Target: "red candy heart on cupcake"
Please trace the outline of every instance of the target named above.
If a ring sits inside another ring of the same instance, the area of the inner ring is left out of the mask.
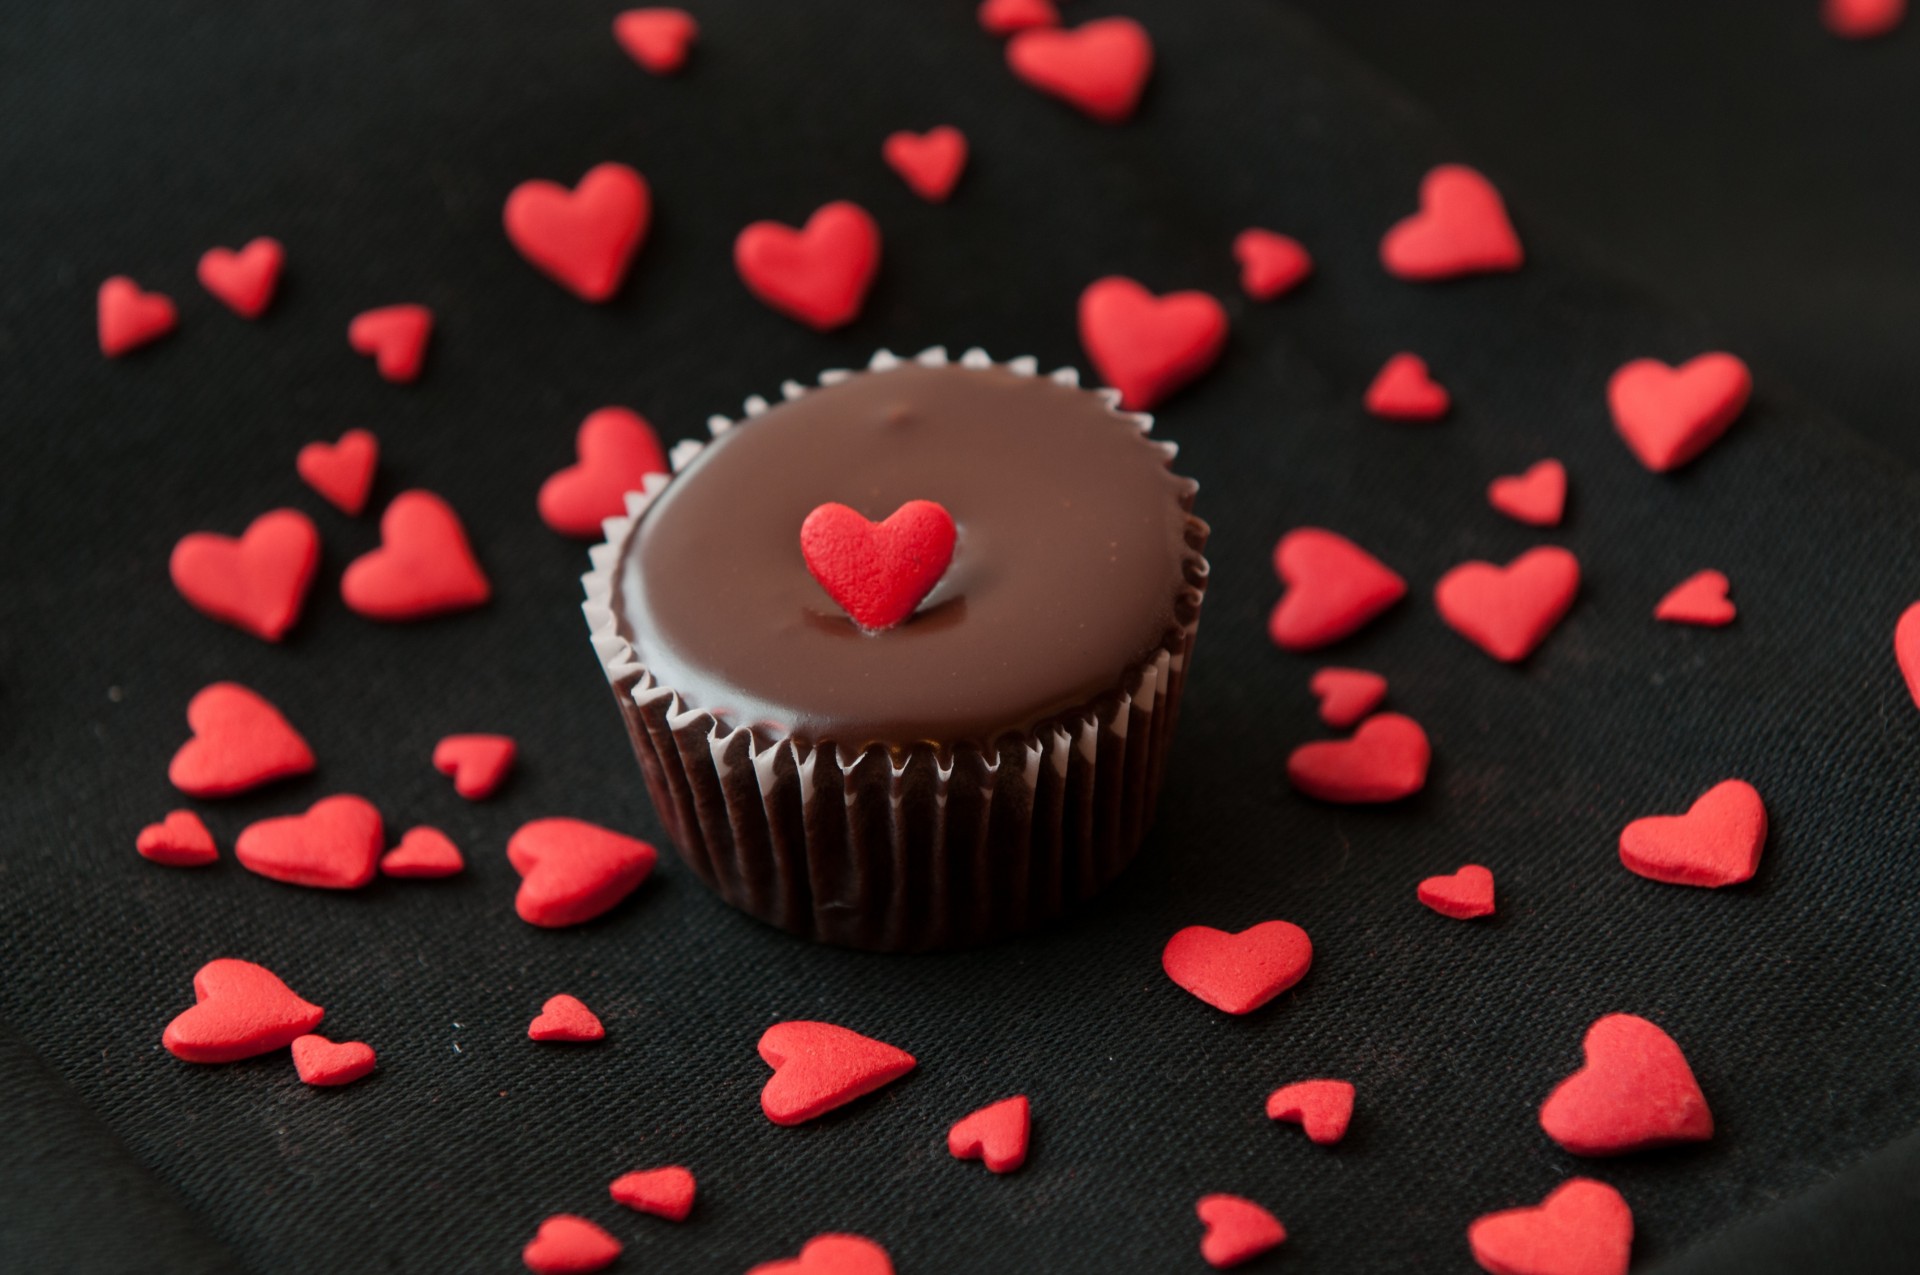
[[[863,630],[877,634],[907,621],[949,568],[957,539],[957,529],[951,515],[937,503],[916,499],[902,505],[886,519],[876,524],[845,505],[830,502],[814,509],[801,524],[800,545],[808,570],[827,593]]]

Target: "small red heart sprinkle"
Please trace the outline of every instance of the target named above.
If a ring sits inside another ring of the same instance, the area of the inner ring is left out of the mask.
[[[1365,393],[1363,405],[1369,413],[1381,419],[1404,422],[1429,422],[1445,417],[1452,403],[1448,391],[1431,377],[1425,360],[1411,353],[1404,352],[1392,356],[1383,366]]]
[[[1299,1122],[1309,1140],[1318,1145],[1331,1145],[1339,1142],[1346,1133],[1354,1107],[1355,1087],[1349,1082],[1332,1079],[1313,1079],[1291,1083],[1276,1089],[1266,1101],[1266,1114],[1270,1120]]]
[[[252,1057],[291,1045],[293,1040],[313,1030],[323,1019],[325,1010],[300,998],[277,976],[258,964],[224,957],[209,962],[196,973],[193,984],[197,1004],[176,1016],[164,1030],[162,1045],[177,1058],[192,1063],[221,1063]]]
[[[523,879],[514,902],[517,914],[528,923],[549,929],[579,924],[606,913],[644,882],[658,859],[653,846],[584,821],[567,818],[547,818],[526,823],[511,836],[508,846],[509,861]]]
[[[1539,546],[1520,555],[1505,567],[1477,561],[1460,564],[1441,577],[1434,590],[1435,604],[1444,622],[1497,660],[1514,664],[1532,653],[1572,607],[1580,583],[1579,561],[1567,550],[1554,546]]]
[[[1871,39],[1889,34],[1900,26],[1906,15],[1906,0],[1824,0],[1821,16],[1824,24],[1830,32],[1842,38],[1857,40]]]
[[[1322,801],[1344,804],[1379,804],[1401,800],[1423,789],[1431,759],[1430,743],[1423,729],[1412,719],[1398,713],[1383,713],[1367,718],[1347,740],[1319,741],[1300,746],[1290,754],[1287,765],[1288,780],[1299,792]]]
[[[349,1084],[372,1072],[376,1064],[375,1051],[365,1043],[356,1041],[335,1043],[318,1034],[307,1034],[296,1038],[291,1045],[292,1058],[298,1075],[305,1084],[320,1087],[331,1087]]]
[[[568,994],[557,994],[543,1004],[542,1012],[531,1021],[528,1031],[529,1040],[547,1042],[588,1043],[604,1040],[605,1030],[601,1021],[582,1001]]]
[[[1704,570],[1689,577],[1664,595],[1654,609],[1654,617],[1659,621],[1719,628],[1736,619],[1737,609],[1728,596],[1730,583],[1725,574],[1715,570]]]
[[[749,1270],[746,1275],[894,1275],[894,1268],[886,1251],[879,1244],[858,1235],[829,1234],[816,1237],[806,1243],[798,1257],[759,1264]]]
[[[624,494],[641,490],[647,475],[669,473],[669,462],[650,423],[636,413],[623,407],[606,407],[588,414],[576,433],[576,463],[549,476],[540,489],[537,508],[546,525],[559,534],[585,539],[600,539],[604,520],[625,513]]]
[[[155,341],[173,331],[177,322],[177,310],[170,298],[160,293],[143,291],[133,280],[125,276],[113,276],[100,285],[97,296],[97,335],[100,348],[107,357],[116,358]]]
[[[222,682],[206,686],[190,700],[185,717],[194,735],[176,751],[169,765],[168,780],[183,793],[202,798],[230,796],[278,779],[310,773],[316,762],[309,745],[273,705],[257,693],[236,683]]]
[[[1566,470],[1559,460],[1548,459],[1537,462],[1521,474],[1497,477],[1489,485],[1487,494],[1489,503],[1498,512],[1529,526],[1548,527],[1559,525],[1563,517],[1568,485]]]
[[[1028,1151],[1030,1128],[1030,1103],[1022,1094],[990,1104],[955,1122],[948,1133],[948,1150],[958,1159],[980,1159],[991,1172],[1001,1174],[1014,1172],[1024,1164]]]
[[[828,503],[816,507],[802,523],[798,539],[808,570],[831,598],[863,629],[871,633],[887,630],[907,621],[949,568],[958,533],[951,515],[934,501],[914,500],[905,503],[885,520],[875,524],[844,504]]]
[[[1264,1005],[1302,979],[1312,963],[1312,943],[1305,930],[1289,922],[1272,919],[1234,934],[1203,925],[1188,926],[1174,934],[1163,949],[1162,967],[1174,983],[1212,1007],[1233,1015],[1244,1015]]]
[[[177,591],[200,612],[270,642],[277,642],[296,623],[318,563],[320,551],[319,533],[310,518],[297,510],[280,509],[258,516],[238,539],[209,532],[193,532],[176,543],[169,561],[169,573]]]
[[[1419,190],[1420,210],[1393,226],[1381,240],[1380,257],[1386,271],[1398,279],[1414,282],[1445,280],[1471,274],[1516,271],[1523,265],[1524,251],[1497,190],[1483,175],[1465,165],[1451,164],[1435,167],[1423,179]]]
[[[480,606],[491,598],[490,584],[474,557],[464,529],[457,515],[442,498],[426,490],[411,490],[396,496],[381,517],[382,546],[355,559],[342,574],[341,596],[351,610],[370,619],[393,621],[413,620]]]
[[[1495,883],[1493,875],[1487,868],[1477,865],[1465,865],[1452,874],[1429,877],[1419,882],[1416,892],[1418,900],[1427,907],[1447,917],[1464,920],[1491,915],[1495,910]]]
[[[1470,1224],[1467,1238],[1476,1262],[1491,1275],[1625,1275],[1628,1269],[1634,1222],[1627,1203],[1613,1187],[1591,1179],[1574,1178],[1557,1187],[1539,1206],[1518,1208],[1485,1215]]]
[[[1702,1092],[1680,1048],[1667,1033],[1646,1019],[1616,1012],[1598,1019],[1584,1037],[1585,1066],[1560,1083],[1543,1103],[1538,1117],[1542,1128],[1562,1148],[1576,1155],[1606,1156],[1675,1143],[1708,1140],[1715,1125]]]
[[[588,302],[606,302],[618,291],[650,225],[650,189],[641,174],[625,164],[607,161],[589,170],[572,190],[547,180],[529,180],[513,188],[504,205],[503,222],[508,238],[524,259],[570,292]]]
[[[1087,22],[1070,30],[1038,27],[1017,31],[1006,44],[1006,61],[1012,72],[1029,86],[1060,99],[1092,119],[1115,125],[1132,117],[1152,70],[1154,51],[1148,32],[1138,23],[1128,18],[1114,17]]]
[[[1241,267],[1240,280],[1243,290],[1255,300],[1270,301],[1289,293],[1310,276],[1313,266],[1311,255],[1297,240],[1289,236],[1258,228],[1249,228],[1237,235],[1233,244],[1233,255]]]
[[[614,1180],[608,1188],[614,1202],[635,1210],[675,1221],[682,1221],[691,1213],[696,1197],[696,1179],[689,1170],[681,1166],[669,1166],[654,1169],[629,1172]]]
[[[1897,662],[1910,695],[1916,707],[1920,707],[1920,601],[1910,605],[1902,614],[1897,622],[1894,637],[1894,648]]]
[[[758,1055],[775,1070],[761,1092],[761,1109],[774,1124],[788,1127],[804,1123],[879,1089],[911,1071],[917,1063],[913,1056],[888,1044],[832,1024],[809,1021],[787,1021],[769,1026],[758,1042]]]
[[[616,16],[612,25],[615,39],[636,63],[654,75],[671,75],[681,70],[698,35],[698,24],[685,10],[667,7],[629,9]]]
[[[379,869],[384,876],[414,879],[436,879],[458,874],[465,869],[464,858],[456,845],[442,832],[429,826],[419,826],[408,830],[398,845],[380,858]]]
[[[303,446],[296,457],[296,472],[313,490],[350,517],[358,516],[364,509],[371,489],[378,458],[378,441],[369,430],[355,428],[345,432],[336,443],[316,441]]]
[[[364,312],[349,322],[348,344],[356,353],[374,358],[376,369],[382,378],[395,383],[410,383],[418,378],[423,366],[426,347],[433,328],[433,314],[426,306],[417,304],[397,304]]]
[[[1354,633],[1406,595],[1405,580],[1354,543],[1331,531],[1309,527],[1295,529],[1281,538],[1274,551],[1274,568],[1286,591],[1270,616],[1269,633],[1275,644],[1294,653],[1322,647]]]
[[[284,248],[272,237],[257,237],[237,252],[223,247],[210,248],[198,261],[197,276],[202,287],[243,318],[256,319],[265,312],[272,300],[284,262]]]
[[[1364,670],[1328,667],[1315,672],[1310,682],[1310,691],[1319,698],[1319,715],[1325,724],[1336,729],[1348,729],[1372,713],[1384,699],[1388,690],[1387,680],[1379,674]]]
[[[1768,821],[1762,797],[1749,783],[1731,778],[1716,785],[1698,798],[1684,815],[1646,817],[1631,822],[1622,832],[1619,845],[1622,864],[1636,874],[1660,882],[1715,888],[1747,881],[1755,874],[1767,834]]]
[[[190,810],[177,810],[168,814],[162,822],[146,825],[137,836],[136,851],[150,861],[170,867],[195,867],[209,865],[218,859],[218,851],[212,836],[198,816]]]
[[[1228,1194],[1213,1194],[1201,1198],[1196,1204],[1196,1213],[1207,1229],[1200,1243],[1200,1250],[1204,1260],[1217,1269],[1229,1268],[1250,1260],[1276,1247],[1287,1239],[1284,1227],[1267,1209],[1245,1198]]]
[[[550,1216],[542,1222],[535,1236],[522,1250],[523,1264],[535,1275],[584,1275],[604,1269],[617,1259],[624,1246],[601,1227],[582,1217],[563,1213]]]
[[[327,889],[358,889],[373,881],[384,844],[384,827],[378,809],[361,797],[341,794],[318,801],[304,813],[258,821],[242,831],[235,843],[235,856],[247,870],[285,883]]]
[[[879,227],[863,208],[849,201],[837,201],[818,208],[799,231],[775,221],[757,221],[741,231],[734,244],[735,269],[750,291],[770,308],[824,332],[843,326],[856,319],[880,262],[881,242]]]
[[[1609,380],[1607,397],[1617,431],[1646,469],[1664,473],[1688,463],[1707,449],[1734,423],[1748,402],[1752,389],[1751,375],[1743,361],[1730,354],[1716,352],[1701,355],[1676,368],[1653,359],[1637,359],[1620,367]]]
[[[968,142],[960,130],[951,126],[937,126],[922,135],[904,129],[890,134],[883,143],[882,154],[885,161],[917,195],[930,203],[946,202],[963,171],[968,157]]]
[[[975,12],[980,25],[990,36],[1003,37],[1031,28],[1059,26],[1060,16],[1053,0],[983,0]]]
[[[444,737],[436,746],[432,758],[434,768],[454,779],[456,793],[470,800],[481,800],[495,792],[504,780],[517,756],[517,745],[511,737],[497,734],[469,734]]]
[[[1228,335],[1228,317],[1219,302],[1206,292],[1186,291],[1157,296],[1138,283],[1122,276],[1108,276],[1092,283],[1082,292],[1077,309],[1080,341],[1103,380],[1121,391],[1123,407],[1135,410],[1149,410],[1211,368],[1220,355]]]

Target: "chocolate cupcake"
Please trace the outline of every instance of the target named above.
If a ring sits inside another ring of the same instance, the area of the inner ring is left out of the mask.
[[[653,476],[593,552],[584,610],[654,803],[685,860],[730,904],[793,933],[836,944],[880,950],[922,950],[970,944],[1036,927],[1097,892],[1132,858],[1151,820],[1206,581],[1206,525],[1191,514],[1196,484],[1171,472],[1172,446],[1148,439],[1149,417],[1117,411],[1117,392],[1081,390],[1071,369],[1037,377],[1031,358],[997,366],[977,349],[953,364],[938,348],[906,362],[882,351],[863,372],[827,372],[811,390],[789,382],[780,405],[749,398],[746,421],[712,420],[712,441],[676,448],[674,477]],[[879,556],[837,556],[831,537],[845,534]]]

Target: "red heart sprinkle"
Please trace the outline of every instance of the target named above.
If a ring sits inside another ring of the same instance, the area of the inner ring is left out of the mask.
[[[1328,667],[1315,672],[1310,682],[1310,691],[1319,698],[1319,715],[1324,723],[1335,729],[1348,729],[1374,711],[1384,699],[1388,690],[1387,680],[1379,674],[1364,670]]]
[[[1212,367],[1220,355],[1228,335],[1228,317],[1219,302],[1206,292],[1186,291],[1156,296],[1138,283],[1122,276],[1108,276],[1092,283],[1082,292],[1077,309],[1080,341],[1103,380],[1121,391],[1124,408],[1149,410]]]
[[[1889,34],[1900,26],[1906,15],[1906,0],[1825,0],[1821,15],[1824,24],[1830,32],[1842,38],[1857,40],[1871,39]]]
[[[168,770],[169,781],[183,793],[202,798],[231,796],[277,779],[310,773],[316,762],[309,745],[274,706],[257,693],[237,683],[223,682],[206,686],[189,701],[186,714],[193,736],[176,751]]]
[[[1562,520],[1567,493],[1567,476],[1565,468],[1557,459],[1547,459],[1537,462],[1521,474],[1495,478],[1489,485],[1487,493],[1489,503],[1497,511],[1523,524],[1538,527],[1556,526]]]
[[[621,406],[595,410],[584,419],[576,435],[576,463],[549,476],[540,489],[537,506],[542,519],[554,532],[583,539],[600,539],[604,520],[625,513],[624,495],[642,489],[646,476],[670,472],[667,458],[651,425],[638,414]]]
[[[865,210],[851,201],[837,201],[818,208],[799,231],[775,221],[757,221],[741,231],[733,245],[736,270],[750,291],[771,308],[823,332],[844,326],[857,317],[880,262],[881,238],[878,226]]]
[[[1028,1150],[1030,1127],[1030,1103],[1025,1095],[1017,1095],[988,1105],[959,1120],[950,1128],[947,1149],[958,1159],[980,1159],[991,1172],[1001,1174],[1014,1172],[1024,1164]]]
[[[327,889],[358,889],[373,881],[384,844],[384,828],[378,809],[361,797],[340,794],[317,802],[303,814],[261,820],[243,829],[235,844],[235,857],[250,871],[285,883]]]
[[[1294,653],[1308,651],[1350,636],[1407,594],[1404,579],[1354,543],[1331,531],[1309,527],[1295,529],[1281,538],[1274,551],[1274,568],[1286,591],[1270,616],[1269,633],[1275,644]]]
[[[456,845],[442,832],[429,826],[419,826],[408,830],[398,845],[380,858],[379,869],[384,876],[414,879],[433,879],[456,875],[465,869],[464,858]]]
[[[983,0],[976,11],[979,24],[988,34],[998,37],[1005,37],[1027,29],[1058,26],[1061,19],[1053,0]]]
[[[243,318],[256,319],[266,311],[273,297],[284,262],[284,249],[278,241],[269,237],[256,237],[238,252],[222,247],[211,248],[199,259],[196,276],[206,290]]]
[[[1690,462],[1716,441],[1736,421],[1751,395],[1751,375],[1743,361],[1730,354],[1716,352],[1700,355],[1675,369],[1655,359],[1637,359],[1620,367],[1609,380],[1607,397],[1617,431],[1643,465],[1652,472],[1666,472]]]
[[[1300,746],[1290,754],[1287,765],[1288,779],[1297,790],[1317,800],[1343,804],[1377,804],[1398,801],[1423,789],[1432,755],[1428,738],[1417,722],[1398,713],[1381,713],[1362,721],[1354,735],[1345,740],[1319,741]]]
[[[1249,228],[1237,235],[1233,244],[1233,255],[1241,267],[1240,280],[1243,290],[1255,300],[1266,301],[1276,299],[1292,291],[1312,273],[1313,264],[1311,256],[1297,240],[1289,236],[1258,228]]]
[[[369,430],[355,428],[345,432],[335,444],[317,440],[302,447],[296,458],[296,473],[316,492],[350,517],[358,516],[364,509],[371,489],[378,458],[378,441]]]
[[[1305,930],[1289,922],[1272,919],[1234,934],[1203,925],[1188,926],[1174,934],[1163,949],[1162,967],[1174,983],[1212,1007],[1233,1015],[1244,1015],[1264,1005],[1302,979],[1312,963],[1312,943]]]
[[[1579,588],[1580,570],[1577,559],[1567,550],[1554,546],[1539,546],[1522,554],[1504,567],[1477,561],[1460,564],[1441,577],[1435,588],[1435,604],[1444,622],[1497,660],[1514,664],[1530,655],[1568,612]]]
[[[1591,1179],[1574,1178],[1557,1187],[1539,1206],[1518,1208],[1485,1215],[1470,1224],[1467,1238],[1476,1262],[1491,1275],[1625,1275],[1628,1269],[1634,1222],[1627,1203],[1613,1187]]]
[[[698,24],[685,10],[666,6],[628,10],[616,16],[612,25],[615,39],[632,59],[646,70],[656,75],[671,75],[681,70],[698,35]]]
[[[1267,1209],[1245,1198],[1228,1194],[1212,1194],[1201,1198],[1196,1204],[1196,1213],[1207,1229],[1199,1245],[1204,1260],[1217,1269],[1229,1268],[1250,1260],[1276,1247],[1287,1239],[1284,1227]]]
[[[146,825],[137,836],[136,849],[141,856],[155,863],[173,867],[197,867],[214,863],[218,857],[216,843],[200,818],[193,811],[177,810],[168,814],[162,822]]]
[[[516,742],[510,737],[494,733],[445,736],[436,746],[432,758],[434,768],[453,779],[457,793],[468,800],[483,800],[498,789],[514,762],[517,754]]]
[[[1369,413],[1381,419],[1404,422],[1430,422],[1444,417],[1450,409],[1451,401],[1448,391],[1431,377],[1425,360],[1411,353],[1404,352],[1392,356],[1383,366],[1365,393],[1363,405]]]
[[[590,169],[572,190],[547,180],[529,180],[515,187],[504,204],[503,221],[508,238],[524,259],[578,297],[589,302],[606,302],[617,292],[647,232],[650,219],[650,192],[644,177],[626,164],[607,162]]]
[[[1916,707],[1920,707],[1920,601],[1910,605],[1902,614],[1897,622],[1894,637],[1894,648],[1897,662],[1910,695]]]
[[[169,562],[170,576],[178,592],[200,612],[270,642],[277,642],[296,623],[320,557],[319,535],[311,519],[297,510],[280,509],[258,516],[238,539],[208,532],[191,533],[176,543]]]
[[[523,878],[514,902],[517,914],[528,923],[547,928],[571,926],[598,917],[618,904],[646,879],[658,859],[653,846],[584,821],[567,818],[547,818],[526,823],[511,836],[508,846],[509,862]]]
[[[1006,61],[1012,72],[1029,86],[1060,99],[1095,120],[1113,125],[1125,121],[1134,113],[1152,70],[1154,52],[1151,38],[1140,24],[1128,18],[1113,17],[1088,22],[1070,30],[1036,27],[1016,32],[1006,45]]]
[[[305,1084],[320,1087],[331,1087],[349,1084],[372,1072],[376,1064],[375,1051],[365,1043],[356,1041],[335,1043],[318,1034],[307,1034],[296,1038],[291,1045],[292,1058],[298,1075]]]
[[[300,998],[277,976],[258,964],[224,957],[209,962],[196,973],[193,983],[197,1004],[176,1016],[164,1030],[162,1045],[177,1058],[192,1063],[221,1063],[252,1057],[290,1045],[297,1038],[313,1030],[323,1019],[325,1010]]]
[[[605,1030],[601,1021],[582,1001],[568,994],[558,994],[545,1001],[541,1013],[532,1020],[528,1029],[528,1039],[542,1042],[589,1043],[604,1040]]]
[[[1600,1018],[1588,1029],[1583,1044],[1586,1064],[1556,1087],[1539,1109],[1540,1127],[1562,1148],[1576,1155],[1606,1156],[1675,1143],[1708,1140],[1714,1131],[1713,1116],[1682,1051],[1667,1033],[1644,1018],[1616,1012]]]
[[[775,1070],[761,1092],[761,1109],[774,1124],[789,1127],[804,1123],[879,1089],[911,1071],[917,1063],[913,1056],[888,1044],[832,1024],[809,1021],[787,1021],[769,1026],[758,1042],[758,1055]]]
[[[879,1244],[860,1236],[844,1234],[827,1234],[808,1241],[797,1258],[759,1264],[748,1270],[747,1275],[894,1275],[894,1268],[887,1253]]]
[[[97,296],[97,335],[100,348],[107,357],[116,358],[155,341],[173,331],[177,322],[177,310],[170,298],[160,293],[143,291],[133,280],[125,276],[113,276],[100,285]]]
[[[1355,1087],[1349,1082],[1332,1079],[1313,1079],[1291,1083],[1276,1089],[1266,1101],[1266,1114],[1270,1120],[1299,1122],[1310,1142],[1320,1145],[1331,1145],[1339,1142],[1346,1133],[1354,1107]]]
[[[1695,801],[1685,815],[1644,817],[1627,825],[1620,837],[1621,863],[1636,874],[1660,882],[1714,888],[1747,881],[1755,874],[1767,834],[1768,821],[1761,796],[1749,783],[1733,778],[1715,785]]]
[[[800,547],[809,571],[826,592],[863,629],[873,634],[906,622],[946,572],[954,551],[958,531],[950,514],[934,501],[915,500],[905,503],[883,522],[875,523],[845,505],[829,503],[818,506],[804,520],[799,533]]]
[[[1386,271],[1398,279],[1414,282],[1445,280],[1471,274],[1516,271],[1523,265],[1524,251],[1497,190],[1480,173],[1464,165],[1451,164],[1434,167],[1423,179],[1419,190],[1420,210],[1393,226],[1381,240],[1380,257]]]
[[[882,154],[885,161],[917,195],[929,202],[938,204],[946,201],[963,172],[968,156],[968,145],[963,132],[951,126],[938,126],[921,135],[904,129],[890,134],[883,143]]]
[[[1495,911],[1493,874],[1486,867],[1466,864],[1451,875],[1438,875],[1421,880],[1416,891],[1418,900],[1427,907],[1450,918],[1465,920],[1490,915]]]
[[[695,1202],[696,1182],[694,1175],[683,1166],[669,1166],[654,1169],[629,1172],[614,1180],[608,1188],[614,1202],[635,1210],[675,1221],[682,1221],[689,1215]]]
[[[604,1269],[618,1258],[624,1246],[601,1227],[582,1217],[563,1213],[550,1216],[542,1222],[535,1236],[522,1250],[522,1259],[527,1269],[537,1275],[584,1275]]]
[[[1715,570],[1704,570],[1689,577],[1663,596],[1654,610],[1655,619],[1668,622],[1710,627],[1719,627],[1732,623],[1738,611],[1727,595],[1731,584],[1725,574]]]
[[[426,346],[433,327],[433,314],[426,306],[417,304],[398,304],[363,312],[351,321],[348,330],[349,345],[356,353],[374,358],[377,371],[382,378],[395,383],[409,383],[417,379],[423,367]]]
[[[441,497],[424,490],[411,490],[395,497],[381,517],[382,546],[350,562],[341,579],[341,596],[350,609],[367,618],[391,621],[413,620],[479,606],[491,598],[490,583],[475,560],[463,526],[452,508]]]

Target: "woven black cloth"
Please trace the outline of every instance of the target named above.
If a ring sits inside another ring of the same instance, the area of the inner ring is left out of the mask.
[[[1920,1097],[1920,864],[1914,852],[1920,723],[1889,650],[1893,620],[1920,592],[1920,487],[1757,360],[1757,400],[1727,438],[1679,476],[1648,475],[1611,432],[1601,389],[1628,357],[1681,358],[1730,340],[1620,282],[1494,162],[1530,252],[1522,274],[1423,288],[1385,277],[1375,247],[1434,161],[1477,158],[1282,8],[1247,0],[1074,0],[1075,20],[1124,9],[1152,30],[1160,64],[1135,122],[1098,127],[1012,80],[966,4],[701,4],[702,42],[685,76],[649,78],[608,37],[613,4],[260,4],[15,6],[0,19],[8,179],[0,185],[0,469],[0,1015],[11,1134],[0,1151],[0,1268],[99,1271],[509,1271],[542,1216],[585,1212],[629,1244],[621,1270],[739,1271],[837,1229],[884,1242],[901,1272],[1199,1270],[1194,1200],[1224,1190],[1269,1204],[1291,1235],[1257,1270],[1469,1270],[1465,1225],[1584,1172],[1618,1185],[1635,1209],[1637,1270],[1910,1270]],[[1054,933],[977,952],[901,959],[812,948],[731,913],[670,859],[634,899],[589,926],[546,933],[515,919],[505,839],[525,819],[562,813],[659,836],[577,608],[583,552],[538,524],[532,499],[590,408],[624,402],[676,439],[787,378],[936,343],[1075,364],[1074,298],[1105,272],[1220,295],[1235,326],[1219,368],[1158,413],[1212,525],[1213,583],[1156,834],[1103,902]],[[133,854],[136,830],[184,802],[164,778],[193,691],[230,677],[279,703],[320,754],[316,776],[201,809],[225,850],[246,823],[346,791],[375,800],[394,831],[435,824],[467,850],[465,876],[338,895],[277,885],[236,867],[167,871]],[[324,506],[292,473],[296,448],[360,425],[383,443],[376,501],[424,485],[460,510],[497,591],[485,612],[413,626],[377,626],[344,610],[337,575],[377,532]],[[1653,1017],[1685,1047],[1719,1123],[1710,1145],[1599,1162],[1560,1153],[1534,1119],[1594,1017],[1619,1009]],[[374,1043],[381,1070],[339,1092],[301,1086],[284,1054],[224,1067],[180,1064],[158,1042],[204,961],[256,959],[328,1010],[327,1034]],[[498,228],[505,192],[530,176],[568,181],[607,158],[634,163],[655,187],[654,230],[620,298],[588,308],[527,268]],[[1287,751],[1323,735],[1305,682],[1326,661],[1379,669],[1436,746],[1428,790],[1390,811],[1319,807],[1288,790]],[[327,544],[319,582],[296,633],[274,648],[192,613],[166,581],[172,543],[289,503],[313,512]],[[884,228],[886,263],[861,320],[822,338],[752,302],[729,266],[734,232],[761,216],[795,222],[830,198],[858,199]],[[1346,531],[1406,574],[1415,595],[1324,659],[1283,655],[1264,636],[1275,538],[1303,523]],[[1428,596],[1445,568],[1551,541],[1575,550],[1586,576],[1573,614],[1523,668],[1499,667],[1439,623]],[[1719,893],[1657,886],[1618,866],[1618,829],[1736,774],[1764,793],[1774,828],[1757,880]],[[790,1018],[827,1018],[914,1051],[921,1069],[883,1093],[798,1130],[760,1115],[759,1033]],[[1159,948],[1183,924],[1238,928],[1277,916],[1311,932],[1316,964],[1298,988],[1245,1020],[1216,1014],[1164,978]],[[288,245],[289,273],[268,319],[243,324],[192,283],[199,252],[269,232]],[[179,300],[183,323],[164,344],[113,365],[92,350],[92,289],[121,270]],[[433,304],[441,322],[419,386],[387,386],[343,341],[353,313],[403,299]],[[967,130],[975,158],[951,206],[920,204],[877,157],[886,132],[944,122]],[[1013,1091],[1034,1100],[1032,1162],[1006,1179],[945,1154],[951,1121]],[[1425,353],[1458,402],[1443,425],[1388,427],[1358,408],[1371,373],[1401,347]],[[1251,223],[1299,235],[1320,267],[1300,294],[1266,307],[1241,297],[1227,245]],[[1271,1087],[1320,1074],[1359,1086],[1353,1132],[1327,1150],[1261,1113]],[[468,805],[427,762],[441,735],[505,730],[525,759],[496,799]],[[1573,475],[1566,527],[1537,534],[1487,509],[1485,482],[1549,454]],[[684,1226],[622,1212],[605,1195],[617,1173],[666,1162],[692,1166],[703,1197]],[[1729,573],[1742,616],[1724,632],[1655,625],[1653,601],[1706,566]],[[1419,907],[1414,882],[1468,861],[1496,871],[1499,917],[1462,925]],[[611,1039],[588,1049],[534,1046],[525,1024],[558,991],[596,1008]]]

